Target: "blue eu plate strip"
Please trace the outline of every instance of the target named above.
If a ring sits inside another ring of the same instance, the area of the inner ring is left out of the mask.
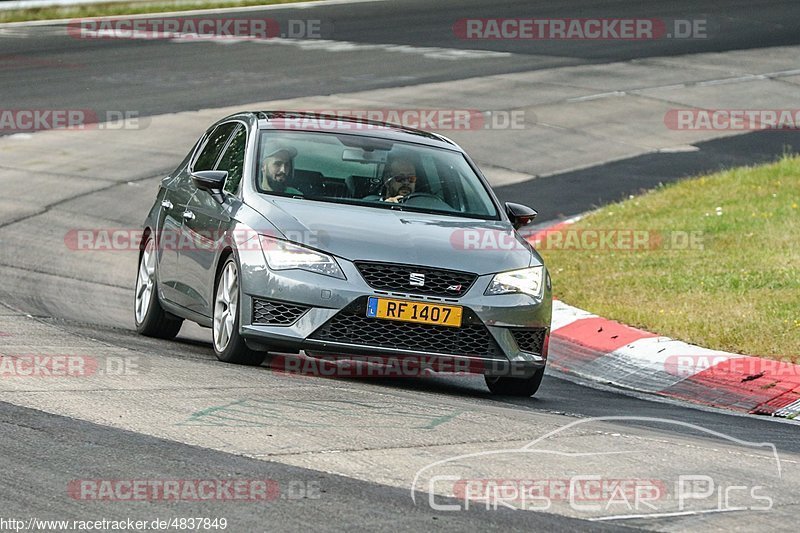
[[[369,297],[366,316],[369,317],[377,317],[378,298],[374,297]]]

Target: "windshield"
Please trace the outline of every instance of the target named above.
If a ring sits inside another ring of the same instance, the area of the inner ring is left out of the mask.
[[[498,219],[497,211],[487,190],[462,154],[458,152],[372,137],[325,133],[261,131],[259,141],[256,178],[256,188],[260,193],[299,196],[309,200],[354,204],[377,208],[389,208],[477,218]]]

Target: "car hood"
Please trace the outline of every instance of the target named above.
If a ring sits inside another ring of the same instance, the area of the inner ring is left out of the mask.
[[[306,200],[294,198],[260,196],[250,205],[269,220],[282,234],[277,236],[318,249],[349,260],[376,261],[437,267],[486,274],[541,264],[541,258],[508,222],[482,220]]]

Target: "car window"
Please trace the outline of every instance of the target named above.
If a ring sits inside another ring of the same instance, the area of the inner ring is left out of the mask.
[[[272,194],[302,195],[308,200],[355,204],[367,206],[429,212],[446,215],[496,219],[499,214],[488,190],[462,153],[458,151],[375,137],[312,132],[261,131],[259,139],[258,163],[262,174],[275,156],[291,158],[291,172],[256,177],[256,189],[263,193]]]
[[[227,123],[219,126],[212,132],[207,143],[201,151],[194,163],[192,170],[197,171],[212,170],[232,131],[237,127],[238,123]]]
[[[216,170],[223,170],[228,172],[228,177],[225,185],[224,190],[232,194],[236,193],[242,178],[245,157],[246,141],[247,136],[245,127],[240,125],[234,134],[227,148],[223,154],[217,166]]]

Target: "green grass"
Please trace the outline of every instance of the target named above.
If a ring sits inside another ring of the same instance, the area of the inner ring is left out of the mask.
[[[94,17],[168,12],[201,9],[223,8],[278,4],[301,2],[309,0],[175,0],[171,1],[159,0],[134,2],[122,3],[105,3],[70,6],[31,8],[15,10],[0,10],[0,23],[39,20],[68,19]]]
[[[739,168],[671,184],[596,211],[569,228],[577,230],[635,229],[652,231],[664,236],[674,231],[695,232],[700,240],[687,249],[666,249],[662,245],[643,250],[617,250],[546,246],[541,250],[553,277],[554,294],[563,301],[598,314],[643,329],[710,348],[753,355],[800,360],[800,157],[785,157],[770,165]]]

